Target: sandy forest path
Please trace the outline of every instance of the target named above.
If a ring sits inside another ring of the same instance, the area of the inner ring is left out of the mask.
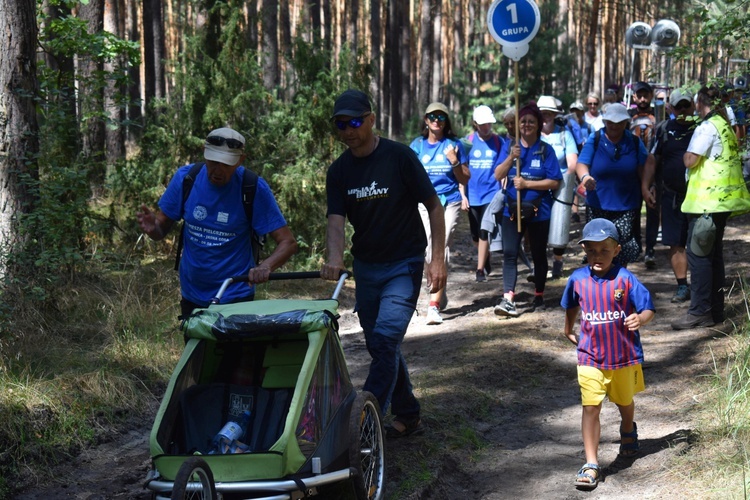
[[[723,357],[730,342],[731,321],[719,327],[674,332],[668,324],[686,311],[687,305],[670,303],[676,284],[667,260],[667,247],[657,246],[657,269],[648,271],[641,262],[630,267],[653,294],[657,312],[655,320],[642,330],[646,391],[636,396],[636,414],[642,449],[636,460],[617,459],[619,414],[611,402],[603,405],[600,459],[605,479],[594,492],[577,491],[572,484],[575,473],[584,461],[580,430],[580,395],[576,380],[575,348],[561,336],[564,314],[558,303],[566,280],[549,281],[545,296],[546,312],[525,311],[533,297],[533,289],[521,271],[518,287],[519,318],[499,319],[492,311],[502,288],[501,255],[493,254],[494,272],[487,283],[474,282],[475,251],[468,235],[468,225],[463,217],[456,234],[449,277],[449,303],[441,326],[425,326],[425,293],[402,346],[429,430],[423,436],[387,441],[388,499],[543,499],[708,498],[710,491],[686,491],[681,476],[670,467],[673,459],[688,451],[698,428],[694,407],[702,397],[695,382],[712,371],[712,356]],[[57,469],[52,484],[35,485],[16,498],[30,499],[71,498],[92,500],[115,498],[145,499],[151,497],[141,486],[148,467],[148,435],[153,416],[149,414],[110,442],[86,451],[70,463]],[[725,236],[729,319],[741,322],[747,317],[739,286],[739,276],[746,276],[750,262],[750,215],[731,220]],[[352,378],[360,388],[370,361],[353,310],[353,293],[350,287],[341,295],[341,335]],[[582,252],[572,243],[566,253],[566,273],[580,265]],[[407,470],[414,475],[416,463],[425,470],[423,476],[434,478],[426,484],[405,480]],[[572,225],[573,241],[577,240],[582,224]]]

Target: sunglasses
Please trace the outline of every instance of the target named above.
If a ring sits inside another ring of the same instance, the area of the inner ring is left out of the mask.
[[[621,158],[621,146],[619,143],[615,145],[614,154],[614,160],[617,161]]]
[[[600,104],[597,102],[588,102],[587,105],[590,106],[597,106]]]
[[[244,147],[244,143],[236,139],[226,138],[219,136],[216,135],[212,136],[207,136],[205,143],[215,146],[223,146],[225,143],[228,149],[241,149]]]
[[[353,129],[357,129],[361,127],[364,122],[364,118],[369,115],[369,113],[362,116],[349,119],[348,121],[340,120],[335,120],[335,125],[340,131],[344,131],[348,127]]]
[[[688,101],[680,101],[674,108],[675,110],[679,110],[688,109],[691,105],[692,104]]]
[[[431,113],[427,115],[428,120],[431,121],[437,121],[442,122],[446,121],[447,117],[446,115]]]

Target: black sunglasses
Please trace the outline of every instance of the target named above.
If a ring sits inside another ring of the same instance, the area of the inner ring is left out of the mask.
[[[447,120],[447,116],[442,114],[439,114],[431,113],[427,115],[428,120],[431,121],[436,121],[443,122]]]
[[[676,110],[680,110],[689,108],[691,105],[692,104],[688,101],[683,100],[683,101],[678,102],[678,104],[674,106],[675,111]]]
[[[221,146],[225,144],[230,149],[241,149],[244,147],[244,143],[236,139],[226,138],[219,136],[216,135],[212,136],[208,136],[206,139],[206,143],[215,146]]]
[[[587,102],[587,105],[590,106],[597,106],[600,104],[597,102]]]
[[[368,114],[358,117],[352,118],[347,121],[341,120],[335,120],[335,125],[340,131],[344,131],[348,127],[355,129],[360,128],[364,122],[364,118],[370,114]]]
[[[621,158],[621,146],[619,143],[615,145],[614,152],[614,160],[617,161]]]

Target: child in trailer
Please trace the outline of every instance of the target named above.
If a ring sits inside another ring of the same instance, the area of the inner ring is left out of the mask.
[[[643,352],[638,329],[653,320],[655,309],[649,292],[629,270],[613,263],[620,250],[618,230],[611,221],[600,218],[591,221],[584,227],[581,242],[588,259],[588,265],[572,272],[560,303],[566,309],[564,334],[577,348],[577,370],[583,405],[582,430],[586,462],[576,475],[575,486],[585,489],[594,489],[600,480],[601,472],[598,463],[598,448],[601,430],[599,417],[605,395],[618,407],[621,417],[620,432],[621,440],[619,456],[630,457],[636,455],[639,449],[637,427],[634,418],[634,395],[644,389],[642,368]],[[577,336],[573,330],[580,312],[580,332]]]

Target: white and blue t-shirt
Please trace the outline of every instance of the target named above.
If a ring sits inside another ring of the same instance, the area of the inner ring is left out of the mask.
[[[464,148],[460,141],[452,139],[445,138],[438,142],[433,144],[421,136],[411,142],[410,147],[417,155],[425,169],[443,205],[462,201],[458,187],[459,185],[450,162],[444,152],[448,146],[458,146],[458,160],[460,164],[468,163],[468,158]]]
[[[498,158],[502,149],[503,141],[498,135],[493,133],[487,142],[483,140],[475,131],[467,137],[467,142],[471,143],[471,148],[469,152],[469,163],[470,178],[467,184],[467,196],[470,206],[480,206],[488,204],[500,188],[500,183],[493,177]]]
[[[200,169],[182,213],[182,192],[183,180],[193,165],[187,165],[177,170],[159,202],[159,207],[166,216],[175,221],[185,219],[184,246],[179,268],[182,297],[199,305],[208,305],[226,278],[247,274],[254,264],[251,247],[251,232],[242,201],[242,190],[244,167],[237,168],[230,182],[223,186],[216,186],[209,182],[206,168]],[[252,226],[257,235],[264,235],[283,227],[287,224],[269,187],[265,180],[258,178],[252,213]],[[223,303],[249,296],[253,292],[245,282],[229,286],[222,298]]]

